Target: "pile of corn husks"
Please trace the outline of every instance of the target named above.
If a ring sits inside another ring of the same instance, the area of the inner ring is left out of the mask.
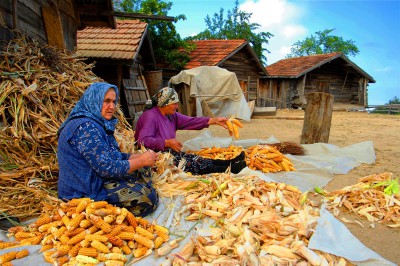
[[[58,166],[56,154],[57,148],[57,131],[60,126],[88,86],[92,83],[101,80],[91,72],[92,65],[87,65],[71,54],[59,51],[39,43],[26,37],[22,37],[8,43],[0,54],[0,187],[0,214],[16,216],[22,218],[40,214],[43,202],[52,204],[56,197],[56,185],[58,174]],[[119,109],[118,116],[120,122],[117,126],[116,135],[123,150],[132,150],[134,141],[133,131]]]

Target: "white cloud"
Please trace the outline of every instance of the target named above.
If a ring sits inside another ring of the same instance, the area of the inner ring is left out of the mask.
[[[239,8],[247,13],[252,13],[251,22],[260,24],[259,30],[265,32],[269,32],[274,35],[274,36],[269,39],[269,44],[265,47],[271,52],[266,55],[269,64],[273,63],[284,58],[290,51],[291,46],[297,41],[304,39],[308,33],[306,28],[301,23],[301,19],[305,16],[306,12],[304,5],[299,6],[286,0],[246,0]]]

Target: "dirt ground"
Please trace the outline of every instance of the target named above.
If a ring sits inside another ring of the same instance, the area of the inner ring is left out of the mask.
[[[353,169],[346,175],[335,175],[333,180],[324,188],[329,191],[334,190],[357,183],[358,178],[376,173],[391,172],[400,177],[400,116],[370,114],[363,112],[349,112],[334,109],[330,132],[329,143],[341,147],[365,141],[373,141],[376,155],[376,162],[370,165],[364,164]],[[281,141],[293,141],[299,144],[302,132],[304,117],[304,110],[278,110],[275,116],[253,116],[250,122],[243,121],[244,127],[240,132],[240,139],[266,139],[273,135]],[[339,219],[344,217],[352,221],[356,220],[362,223],[363,227],[356,223],[345,223],[348,229],[365,245],[393,263],[400,264],[400,228],[393,228],[376,223],[374,228],[370,227],[370,223],[364,218],[347,212],[341,211]],[[195,137],[201,132],[197,131],[178,131],[177,139],[184,141]],[[217,125],[209,128],[214,136],[223,137],[228,136],[227,131]]]

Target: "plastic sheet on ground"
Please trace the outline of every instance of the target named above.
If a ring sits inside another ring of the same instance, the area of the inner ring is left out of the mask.
[[[296,172],[267,174],[245,168],[238,175],[254,174],[267,181],[285,182],[289,184],[297,186],[303,191],[309,190],[316,186],[323,186],[331,180],[334,174],[348,172],[354,167],[362,163],[372,163],[376,160],[372,142],[367,141],[342,148],[327,144],[321,144],[303,145],[307,151],[307,156],[295,156],[287,155],[294,164],[297,170]],[[364,245],[340,222],[322,206],[315,233],[314,233],[309,242],[309,247],[340,256],[344,257],[356,265],[364,266],[377,265],[396,265],[368,248]],[[182,203],[183,197],[175,198],[160,198],[160,204],[155,212],[145,218],[170,228],[171,239],[184,237],[179,247],[173,250],[170,254],[178,251],[188,241],[192,235],[208,235],[210,226],[215,222],[211,219],[207,219],[200,223],[185,221],[186,213],[181,214],[185,207]],[[213,138],[209,132],[204,132],[198,138],[190,140],[184,143],[185,149],[191,149],[203,142],[203,147],[218,146],[225,146],[231,144],[243,146],[244,148],[261,143],[275,143],[279,141],[272,136],[267,140],[242,140],[236,143],[230,138]],[[17,250],[28,248],[31,253],[28,257],[13,261],[13,265],[17,266],[28,265],[52,265],[43,261],[43,255],[38,252],[41,246],[27,246],[29,247],[19,247],[14,249],[0,250],[0,255],[12,250]],[[165,257],[156,258],[153,253],[133,264],[139,266],[158,265],[164,261]],[[8,240],[4,233],[0,233],[0,240]]]

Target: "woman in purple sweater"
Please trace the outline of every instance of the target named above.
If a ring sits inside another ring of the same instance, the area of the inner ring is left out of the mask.
[[[232,173],[237,173],[246,166],[244,159],[244,153],[232,160],[226,161],[206,159],[195,155],[182,152],[182,143],[176,139],[176,130],[199,130],[207,128],[211,125],[219,125],[227,129],[226,122],[228,118],[222,117],[217,117],[213,118],[207,117],[190,117],[177,112],[179,99],[177,92],[173,88],[165,87],[155,94],[152,98],[150,109],[144,111],[137,122],[135,134],[135,138],[139,146],[143,145],[147,148],[157,151],[169,151],[176,157],[176,164],[183,158],[186,160],[185,171],[195,174],[205,174],[215,172],[224,172],[230,164]]]

